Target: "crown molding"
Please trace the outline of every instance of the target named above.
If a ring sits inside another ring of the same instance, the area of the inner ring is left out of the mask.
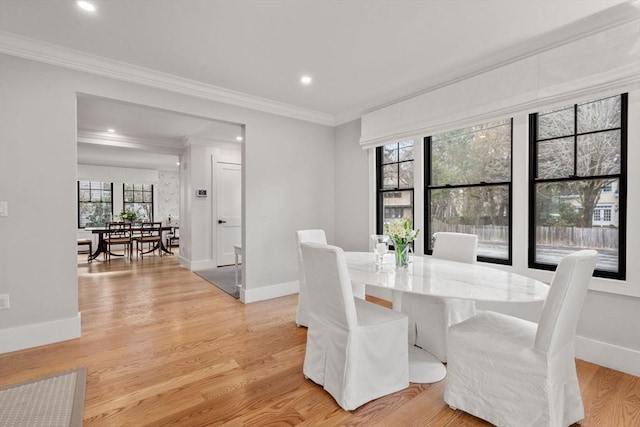
[[[108,134],[103,132],[83,130],[77,132],[77,143],[94,144],[104,146],[108,146],[132,149],[144,151],[151,151],[161,154],[175,155],[177,156],[181,155],[186,143],[181,139],[159,138],[146,138],[121,135]]]
[[[44,42],[13,33],[0,31],[0,53],[10,55],[111,78],[223,103],[292,118],[331,126],[335,126],[335,119],[333,115],[304,108],[211,85],[123,62]]]

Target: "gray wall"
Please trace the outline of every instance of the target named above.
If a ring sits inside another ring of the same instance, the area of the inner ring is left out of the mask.
[[[0,351],[8,351],[76,337],[80,334],[80,319],[78,311],[76,237],[76,94],[81,93],[105,97],[202,117],[218,119],[246,126],[243,159],[244,210],[245,290],[243,297],[249,302],[298,291],[294,231],[303,227],[324,228],[331,237],[334,232],[334,127],[314,124],[61,68],[2,54],[0,60],[0,200],[8,202],[9,216],[0,218],[0,294],[10,294],[11,309],[0,311]],[[33,248],[41,248],[49,241],[56,241],[59,250],[34,253]],[[188,215],[198,215],[197,207],[188,199],[184,204],[192,208]],[[190,221],[181,213],[181,231]],[[37,225],[56,224],[47,230]]]

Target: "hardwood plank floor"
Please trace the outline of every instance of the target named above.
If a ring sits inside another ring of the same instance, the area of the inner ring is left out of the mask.
[[[82,338],[61,343],[0,355],[0,387],[80,366],[88,367],[84,421],[86,426],[157,426],[170,425],[193,426],[219,425],[228,426],[295,425],[462,426],[483,426],[487,423],[463,412],[450,410],[443,400],[444,382],[429,385],[413,384],[407,389],[369,403],[352,412],[344,412],[321,387],[304,378],[301,373],[307,329],[295,327],[296,295],[245,305],[189,271],[178,266],[176,256],[146,257],[142,260],[113,259],[110,263],[97,261],[87,265],[85,256],[79,256],[79,304],[82,315]],[[578,360],[577,365],[586,413],[582,426],[640,426],[640,378]]]

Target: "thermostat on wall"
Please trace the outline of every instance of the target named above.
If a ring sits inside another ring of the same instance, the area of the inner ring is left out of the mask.
[[[205,189],[197,189],[196,192],[196,196],[199,197],[206,197],[207,195],[207,190]]]

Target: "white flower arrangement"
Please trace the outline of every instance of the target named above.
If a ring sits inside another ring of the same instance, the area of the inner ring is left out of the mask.
[[[409,219],[405,218],[400,218],[402,219],[395,220],[385,225],[385,231],[396,244],[400,244],[404,245],[413,242],[417,237],[419,233],[419,229],[414,231],[412,223]]]

